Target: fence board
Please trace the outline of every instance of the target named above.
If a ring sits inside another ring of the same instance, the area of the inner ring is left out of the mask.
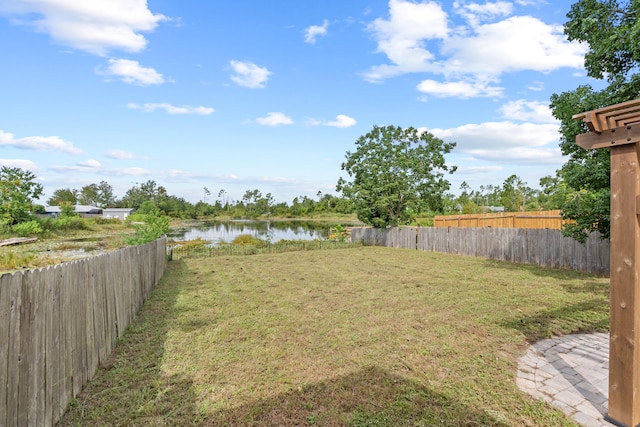
[[[0,384],[7,384],[8,380],[9,350],[8,345],[10,333],[11,288],[11,282],[13,276],[9,275],[0,276]],[[0,425],[7,425],[7,405],[4,403],[8,401],[7,391],[7,387],[0,387]]]
[[[22,281],[23,275],[18,273],[13,273],[9,282],[10,290],[10,319],[8,349],[7,399],[7,426],[18,425],[19,403],[19,366],[21,362],[21,341],[20,336],[21,324],[22,298]]]
[[[20,351],[17,368],[19,373],[18,388],[18,421],[17,425],[25,426],[29,425],[29,417],[30,409],[29,404],[30,400],[29,395],[29,373],[30,369],[29,360],[31,360],[32,344],[31,340],[33,323],[31,321],[33,298],[33,275],[31,271],[27,271],[23,273],[23,279],[21,284],[22,290],[22,303],[19,314],[21,319],[19,335],[20,343]]]
[[[83,265],[85,272],[85,309],[86,307],[85,316],[86,354],[86,374],[87,381],[94,376],[98,365],[98,357],[97,342],[95,330],[95,319],[94,315],[95,305],[93,299],[93,291],[96,286],[95,267],[95,263],[85,262]]]

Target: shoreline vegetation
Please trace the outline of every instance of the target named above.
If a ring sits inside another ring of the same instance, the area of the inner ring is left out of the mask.
[[[30,241],[19,245],[0,246],[0,274],[33,268],[39,268],[88,257],[127,246],[127,239],[134,235],[137,221],[104,220],[100,218],[90,218],[72,217],[55,219],[47,218],[39,219],[37,224],[42,224]],[[172,230],[213,222],[261,221],[280,222],[308,222],[326,225],[327,229],[336,225],[355,225],[360,224],[354,215],[315,215],[313,216],[288,218],[284,217],[263,217],[246,219],[223,216],[213,218],[191,219],[171,219],[169,226]],[[0,240],[7,240],[19,237],[14,233],[0,234]]]

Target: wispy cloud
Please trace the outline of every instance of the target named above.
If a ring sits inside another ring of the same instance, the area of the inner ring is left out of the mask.
[[[336,116],[336,119],[332,121],[325,121],[325,122],[315,119],[309,119],[305,122],[309,126],[324,126],[342,128],[346,128],[354,126],[358,122],[354,118],[341,114]]]
[[[294,123],[292,119],[288,116],[283,113],[279,112],[269,112],[266,117],[256,118],[255,122],[261,125],[272,126],[286,125],[290,125]]]
[[[498,97],[503,94],[504,88],[492,85],[488,82],[476,81],[466,81],[444,82],[429,79],[421,82],[417,87],[418,91],[436,97],[455,97],[463,99],[477,97]]]
[[[315,44],[317,37],[326,35],[328,30],[329,22],[325,19],[321,26],[315,25],[308,27],[305,31],[305,35],[304,39],[306,43]]]
[[[511,101],[501,106],[500,111],[505,119],[511,120],[528,121],[538,123],[556,123],[557,121],[552,113],[548,103],[536,101],[529,101],[522,99],[514,101]]]
[[[146,176],[151,175],[152,171],[142,168],[137,167],[121,168],[105,168],[100,165],[99,162],[95,163],[91,161],[86,161],[84,162],[80,162],[72,166],[65,166],[61,165],[53,166],[50,169],[60,173],[90,173],[99,174],[104,177],[105,176]]]
[[[108,77],[113,76],[118,78],[126,83],[144,86],[163,84],[165,81],[163,75],[151,68],[141,66],[138,61],[123,59],[109,59],[109,64],[106,70],[98,69],[96,71],[97,73]]]
[[[40,169],[38,167],[33,161],[24,159],[0,159],[0,165],[9,167],[14,168],[18,168],[29,171],[34,172]]]
[[[10,146],[19,149],[37,151],[59,151],[74,154],[78,154],[83,152],[71,143],[62,139],[57,136],[32,136],[17,138],[11,133],[8,133],[0,130],[0,146]]]
[[[216,110],[209,107],[200,106],[196,107],[187,105],[183,106],[175,106],[168,103],[146,103],[141,105],[136,103],[128,103],[126,108],[140,110],[144,112],[153,112],[157,110],[164,110],[166,113],[174,115],[186,114],[205,115],[210,115]]]
[[[110,50],[120,50],[130,52],[139,52],[146,47],[147,41],[141,33],[153,31],[159,23],[169,19],[161,14],[154,14],[148,9],[147,2],[142,0],[75,1],[71,0],[36,0],[22,1],[11,0],[0,2],[0,14],[14,18],[14,21],[48,35],[57,43],[104,57]]]
[[[241,86],[249,88],[264,88],[267,81],[272,73],[266,68],[257,66],[255,63],[232,60],[230,64],[234,74],[232,74],[231,79],[232,81]]]
[[[134,153],[122,150],[110,150],[105,153],[105,156],[113,159],[120,160],[129,160],[137,158],[137,157]]]
[[[511,121],[503,121],[501,122],[488,122],[476,124],[468,124],[453,128],[443,129],[428,129],[432,134],[446,141],[456,142],[456,152],[470,155],[477,160],[498,161],[505,164],[509,163],[546,164],[562,164],[564,160],[558,148],[558,135],[559,125],[548,123],[515,123]]]

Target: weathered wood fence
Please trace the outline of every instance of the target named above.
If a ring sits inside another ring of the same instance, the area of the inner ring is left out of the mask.
[[[597,233],[593,233],[583,245],[571,238],[563,236],[561,230],[541,229],[480,228],[460,228],[404,227],[385,229],[364,228],[353,228],[351,235],[353,242],[361,241],[365,244],[439,252],[479,257],[525,264],[532,264],[545,267],[558,268],[608,275],[610,249],[608,240],[602,240]]]
[[[131,247],[89,258],[40,269],[0,275],[0,426],[51,426],[58,422],[70,401],[94,375],[98,366],[106,361],[117,340],[124,332],[163,274],[166,263],[166,237],[144,245]]]

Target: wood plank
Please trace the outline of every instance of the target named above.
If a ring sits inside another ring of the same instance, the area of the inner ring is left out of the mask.
[[[44,395],[45,385],[45,324],[46,319],[45,314],[45,300],[46,296],[45,292],[44,277],[41,270],[32,270],[31,273],[32,278],[33,296],[30,315],[30,321],[32,325],[30,338],[31,340],[31,357],[29,361],[30,368],[28,385],[29,389],[29,425],[44,425],[45,405],[45,399]]]
[[[27,270],[22,273],[23,276],[21,285],[22,289],[22,303],[20,309],[20,328],[19,332],[20,346],[20,351],[17,368],[19,373],[18,386],[18,420],[17,425],[29,426],[29,421],[30,407],[29,384],[31,367],[30,362],[32,359],[32,340],[31,340],[33,325],[30,318],[32,311],[32,307],[34,298],[32,281],[33,279],[31,271]]]
[[[61,291],[61,348],[64,364],[60,373],[61,381],[61,397],[60,401],[61,405],[66,406],[70,401],[73,396],[73,372],[74,336],[74,315],[72,309],[74,288],[73,287],[72,272],[70,268],[71,263],[66,263],[60,267],[62,279],[61,282],[62,286]]]
[[[93,297],[93,291],[96,285],[95,259],[89,259],[84,263],[85,277],[85,290],[86,294],[85,309],[85,324],[86,346],[86,361],[87,365],[86,378],[86,382],[89,382],[95,374],[98,364],[98,352],[95,327],[95,318],[94,311],[96,306]]]
[[[640,125],[628,125],[607,130],[600,133],[592,132],[576,136],[576,144],[587,150],[602,148],[610,148],[616,146],[628,144],[634,144],[640,141]]]
[[[19,382],[20,364],[22,360],[20,332],[21,328],[22,298],[22,288],[23,273],[19,272],[11,275],[11,279],[8,284],[10,287],[10,311],[8,349],[7,407],[7,426],[18,425],[19,403]]]
[[[19,237],[13,237],[15,238],[3,239],[5,240],[0,240],[0,247],[4,246],[15,245],[26,243],[30,243],[37,242],[39,238]]]
[[[621,103],[615,104],[597,109],[586,112],[575,114],[571,117],[575,120],[581,120],[590,115],[597,115],[636,106],[640,106],[640,99],[636,99],[634,100],[626,101]]]
[[[47,314],[48,324],[50,324],[52,336],[48,336],[47,355],[47,368],[48,378],[51,378],[51,386],[52,394],[51,398],[52,418],[53,426],[57,423],[67,407],[61,403],[61,398],[64,388],[64,377],[63,379],[64,367],[63,352],[61,351],[63,343],[63,328],[61,324],[61,294],[62,280],[61,269],[54,267],[49,270],[50,276],[49,280],[51,288],[50,297],[51,299],[50,304],[51,310]]]
[[[84,350],[85,341],[84,332],[85,327],[84,324],[84,283],[79,261],[74,261],[70,263],[73,298],[72,302],[73,322],[73,369],[72,373],[73,383],[73,397],[77,396],[81,391],[84,384],[85,355]]]
[[[5,274],[0,277],[0,385],[4,385],[8,384],[9,354],[10,324],[10,317],[12,301],[11,298],[11,287],[12,275]],[[7,406],[8,400],[7,395],[8,389],[5,385],[0,388],[0,425],[10,425],[7,420]]]
[[[640,193],[640,165],[637,145],[624,145],[611,150],[611,244],[613,249],[611,257],[610,340],[609,393],[608,414],[609,418],[623,425],[635,426],[640,424],[640,402],[635,392],[640,389],[640,304],[640,279],[637,273],[640,263],[640,227],[636,218],[635,200]]]

